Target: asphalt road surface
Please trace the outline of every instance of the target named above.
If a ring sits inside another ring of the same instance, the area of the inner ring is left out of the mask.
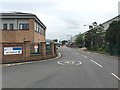
[[[61,58],[47,61],[30,63],[31,64],[16,65],[2,68],[2,84],[3,88],[118,88],[118,83],[120,79],[118,76],[118,60],[117,58],[103,55],[92,53],[87,52],[76,49],[64,47],[63,46],[60,50],[62,55]]]

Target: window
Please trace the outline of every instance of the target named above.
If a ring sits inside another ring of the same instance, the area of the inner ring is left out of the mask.
[[[22,30],[29,30],[29,24],[19,24],[19,29]]]
[[[7,24],[3,24],[3,30],[7,30]]]
[[[34,29],[36,32],[36,22],[34,22]]]
[[[12,24],[10,24],[10,30],[13,30],[14,28],[13,29],[14,25]]]
[[[41,34],[44,35],[44,29],[42,27],[42,31]]]

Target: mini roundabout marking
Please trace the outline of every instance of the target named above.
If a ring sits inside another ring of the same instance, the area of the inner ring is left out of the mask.
[[[79,61],[58,61],[58,64],[63,65],[81,65],[83,63]]]

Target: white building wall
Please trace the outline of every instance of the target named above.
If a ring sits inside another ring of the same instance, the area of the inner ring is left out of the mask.
[[[109,24],[113,22],[113,21],[117,21],[120,20],[120,17],[118,17],[114,18],[114,19],[107,22],[103,24],[105,30],[107,30],[109,26]]]

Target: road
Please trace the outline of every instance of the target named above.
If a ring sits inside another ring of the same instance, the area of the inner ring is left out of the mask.
[[[2,68],[2,78],[3,88],[118,88],[118,82],[120,79],[118,76],[118,59],[114,57],[107,56],[94,53],[91,53],[72,48],[62,47],[60,50],[62,55],[61,58],[47,61],[31,63],[30,64],[16,65]]]

